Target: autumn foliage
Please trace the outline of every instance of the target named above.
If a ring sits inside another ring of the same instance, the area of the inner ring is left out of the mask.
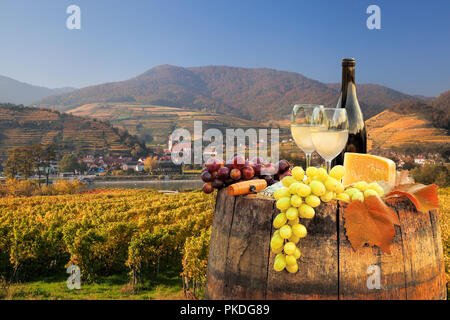
[[[85,186],[78,180],[71,181],[63,180],[57,180],[54,184],[48,185],[41,185],[40,187],[37,181],[29,180],[21,180],[15,178],[11,179],[7,179],[4,184],[0,183],[0,196],[24,196],[47,195],[51,195],[74,194],[84,190]]]
[[[353,248],[357,250],[365,244],[374,245],[378,246],[383,252],[390,253],[390,245],[395,234],[395,225],[401,226],[397,214],[383,201],[395,197],[407,197],[415,206],[419,214],[427,213],[428,211],[440,208],[436,185],[432,185],[426,186],[422,184],[410,183],[412,184],[403,184],[396,186],[387,186],[388,192],[382,199],[376,196],[367,197],[364,202],[359,201],[355,201],[345,206],[344,213],[346,235]]]
[[[138,284],[142,278],[168,268],[182,270],[182,259],[186,268],[184,273],[191,284],[193,280],[200,285],[204,279],[203,271],[206,263],[205,249],[201,247],[210,241],[208,230],[212,223],[214,196],[196,192],[164,195],[152,190],[123,190],[112,189],[68,195],[17,197],[0,197],[0,275],[8,279],[18,280],[39,279],[46,275],[55,275],[65,271],[65,267],[69,262],[76,263],[81,269],[83,280],[94,280],[101,276],[123,273],[129,273],[133,284]]]

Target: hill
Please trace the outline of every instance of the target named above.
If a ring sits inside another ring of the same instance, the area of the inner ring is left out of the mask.
[[[402,148],[417,149],[418,153],[425,151],[435,151],[442,154],[449,153],[450,143],[450,137],[447,132],[450,128],[450,90],[436,98],[427,102],[413,101],[405,101],[392,105],[386,110],[366,121],[370,140],[374,149]]]
[[[136,77],[125,81],[109,83],[83,88],[69,93],[46,98],[38,102],[41,106],[50,106],[63,111],[72,109],[81,105],[102,102],[129,102],[176,107],[181,106],[186,109],[233,115],[239,117],[261,122],[273,119],[277,120],[285,118],[290,114],[293,104],[298,103],[319,103],[328,106],[335,106],[339,93],[339,88],[310,79],[298,73],[263,68],[255,69],[221,66],[212,66],[185,68],[167,65],[163,65],[151,69]],[[359,85],[362,89],[360,96],[360,101],[365,118],[374,115],[391,104],[406,99],[418,100],[417,98],[383,87],[375,85]]]
[[[390,110],[386,110],[367,120],[366,123],[368,130],[369,138],[372,142],[372,149],[397,147],[411,145],[417,146],[425,144],[429,146],[433,144],[437,145],[446,144],[450,145],[450,136],[448,136],[446,130],[433,126],[432,122],[426,119],[419,113],[408,113],[410,114],[398,113]]]
[[[18,81],[4,76],[0,76],[0,103],[8,103],[21,104],[28,105],[36,101],[44,98],[49,96],[67,93],[75,90],[75,88],[66,87],[62,88],[52,89],[44,87],[36,86]]]
[[[169,136],[175,128],[186,128],[193,134],[193,129],[194,121],[202,121],[203,131],[212,128],[216,128],[224,132],[226,128],[257,128],[262,126],[257,123],[232,116],[197,111],[193,111],[180,108],[130,103],[94,103],[83,105],[67,111],[67,112],[78,116],[93,117],[98,119],[107,120],[115,126],[126,129],[130,133],[138,136],[150,145],[166,144]]]
[[[362,109],[364,113],[365,118],[367,119],[385,110],[387,106],[406,100],[419,101],[419,100],[423,101],[429,98],[418,96],[411,96],[404,94],[400,92],[387,87],[375,84],[357,84],[357,92],[358,100]],[[339,83],[332,83],[327,86],[340,92],[341,84]]]
[[[37,143],[54,143],[58,144],[63,152],[75,152],[81,154],[94,154],[111,155],[116,156],[133,154],[137,155],[146,151],[144,145],[138,141],[136,137],[129,135],[126,131],[117,129],[106,123],[91,119],[87,119],[42,108],[41,109],[7,104],[0,104],[0,160],[4,159],[7,155],[9,148],[20,146],[26,146]]]
[[[445,129],[450,130],[450,90],[443,93],[438,97],[429,103],[433,110],[433,121],[440,127],[447,128]]]

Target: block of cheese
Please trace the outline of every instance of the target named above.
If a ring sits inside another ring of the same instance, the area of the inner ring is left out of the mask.
[[[345,175],[343,179],[343,184],[348,185],[360,181],[372,182],[377,181],[384,181],[395,184],[396,178],[396,165],[392,160],[382,157],[368,154],[352,153],[346,152],[344,158]]]

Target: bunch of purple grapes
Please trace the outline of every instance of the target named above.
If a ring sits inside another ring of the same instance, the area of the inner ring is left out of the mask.
[[[261,157],[255,157],[250,160],[246,159],[243,156],[237,155],[225,163],[222,159],[216,158],[211,158],[207,161],[204,169],[202,170],[201,177],[205,183],[202,189],[207,194],[212,193],[215,189],[219,189],[241,181],[245,181],[255,179],[265,179],[268,185],[272,185],[282,179],[284,176],[291,175],[289,162],[285,160],[281,160],[277,164],[265,163]]]

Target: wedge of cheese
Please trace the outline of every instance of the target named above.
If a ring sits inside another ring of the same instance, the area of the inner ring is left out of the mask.
[[[343,184],[348,185],[360,181],[365,181],[369,183],[375,181],[384,181],[395,184],[396,176],[396,164],[391,160],[386,158],[368,154],[352,153],[346,152],[344,158],[345,175],[343,179]]]

